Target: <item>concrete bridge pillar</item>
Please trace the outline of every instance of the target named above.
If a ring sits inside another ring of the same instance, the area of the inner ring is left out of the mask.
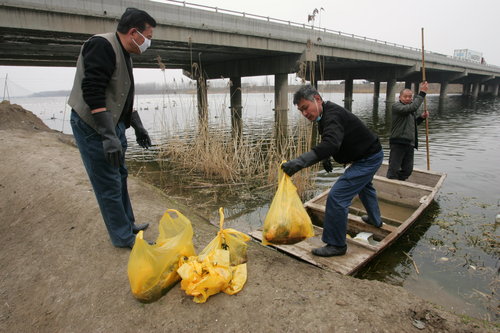
[[[498,97],[499,89],[499,84],[497,83],[493,85],[492,88],[492,96],[494,97]]]
[[[316,122],[312,122],[312,126],[310,140],[309,144],[307,148],[308,150],[312,148],[313,146],[317,145],[318,141],[318,123]],[[314,79],[311,83],[317,91],[321,94],[318,89],[318,82],[319,82],[315,76]]]
[[[445,99],[447,96],[448,86],[449,88],[449,82],[441,82],[440,87],[440,99]]]
[[[345,82],[344,104],[344,108],[350,111],[352,111],[353,93],[353,79],[346,79]]]
[[[462,93],[463,96],[469,96],[470,92],[470,84],[468,83],[464,83],[462,88],[463,88]]]
[[[414,95],[418,94],[419,92],[419,88],[420,82],[414,82],[413,87],[413,91]]]
[[[231,120],[232,138],[240,138],[242,133],[242,102],[241,81],[241,77],[230,77],[230,100]]]
[[[395,101],[396,85],[396,79],[391,79],[387,81],[386,96],[386,106],[390,111],[390,108]]]
[[[373,95],[374,101],[376,100],[378,101],[380,93],[380,81],[375,81],[374,84],[374,91]]]
[[[200,129],[206,129],[208,125],[208,109],[207,86],[207,79],[200,75],[197,79],[197,99],[198,105],[199,125]]]
[[[378,124],[378,117],[379,105],[380,85],[380,81],[374,81],[374,85],[373,102],[372,114],[373,120],[373,125],[376,127]]]
[[[284,74],[275,74],[275,109],[274,107],[275,115],[275,137],[277,146],[280,153],[285,147],[287,135],[288,115],[288,74]]]
[[[478,97],[481,84],[479,83],[473,83],[472,90],[472,96],[473,98],[477,98]]]

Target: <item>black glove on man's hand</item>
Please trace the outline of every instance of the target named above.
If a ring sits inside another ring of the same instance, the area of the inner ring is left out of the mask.
[[[103,111],[101,112],[93,113],[92,115],[96,125],[97,132],[101,135],[103,144],[103,148],[106,160],[114,167],[118,167],[122,165],[122,146],[120,141],[116,135],[114,122],[113,121],[112,113],[108,111]]]
[[[133,111],[131,115],[131,125],[134,129],[135,130],[136,140],[139,145],[144,148],[147,149],[152,146],[151,141],[151,140],[147,131],[143,126],[142,122],[137,111]]]
[[[319,161],[318,157],[314,151],[310,151],[303,154],[297,158],[282,164],[282,168],[285,173],[291,177],[297,172],[306,167],[308,167],[318,162]]]
[[[328,159],[324,159],[322,162],[324,170],[329,173],[330,172],[334,171],[333,170],[332,162],[331,162],[330,158],[326,158]]]

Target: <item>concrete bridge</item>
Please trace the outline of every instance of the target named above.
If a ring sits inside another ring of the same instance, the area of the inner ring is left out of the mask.
[[[345,80],[345,106],[350,109],[352,101],[353,79],[366,79],[374,82],[374,97],[379,98],[380,82],[387,82],[386,99],[388,103],[394,102],[396,81],[404,81],[407,87],[416,86],[421,80],[422,53],[420,49],[287,21],[204,6],[173,0],[166,0],[162,3],[143,0],[81,0],[0,0],[0,65],[39,66],[74,66],[82,43],[93,34],[115,30],[118,19],[127,7],[136,7],[148,11],[157,21],[152,46],[144,55],[134,56],[134,67],[153,68],[183,69],[185,74],[198,81],[200,113],[206,106],[206,90],[202,89],[207,79],[230,78],[232,82],[231,91],[231,104],[237,118],[241,113],[241,76],[275,75],[275,109],[277,116],[287,110],[287,74],[297,73],[314,84],[322,80]],[[475,97],[482,91],[498,96],[500,77],[500,67],[469,62],[433,52],[425,52],[426,79],[430,82],[441,83],[441,97],[445,96],[449,83],[463,84],[463,93]]]

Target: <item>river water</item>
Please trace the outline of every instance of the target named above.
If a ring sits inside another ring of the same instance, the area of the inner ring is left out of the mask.
[[[452,95],[440,105],[438,95],[428,95],[427,102],[431,117],[429,121],[430,170],[447,173],[447,177],[435,200],[412,228],[378,258],[356,276],[361,278],[374,279],[400,286],[453,312],[499,322],[500,223],[495,223],[495,216],[500,213],[500,99],[482,98],[472,101],[459,95]],[[194,194],[213,220],[219,206],[225,206],[227,225],[247,232],[256,228],[263,222],[269,206],[269,196],[245,194],[213,197],[212,193],[195,187],[175,188],[175,175],[161,176],[157,166],[155,149],[145,152],[136,145],[133,130],[128,130],[129,144],[128,160],[130,171],[168,188],[168,193],[179,200]],[[168,137],[177,134],[192,134],[196,127],[196,95],[139,95],[136,100],[136,106],[146,127],[152,135],[155,144],[168,143]],[[244,135],[272,138],[274,119],[274,92],[243,94],[243,113]],[[20,105],[36,114],[51,128],[70,134],[69,111],[64,97],[45,98],[14,98],[10,101]],[[390,132],[390,121],[386,116],[384,98],[375,103],[371,94],[354,94],[353,112],[380,136],[387,160],[389,154],[388,136]],[[209,123],[230,125],[229,110],[229,94],[209,94]],[[330,175],[320,170],[316,176],[317,194],[330,186],[343,170],[338,165]],[[425,133],[423,124],[420,129],[421,148],[415,153],[415,168],[426,169]],[[335,93],[323,93],[323,99],[342,104],[343,95]],[[289,114],[290,126],[302,120],[298,111],[292,108]]]

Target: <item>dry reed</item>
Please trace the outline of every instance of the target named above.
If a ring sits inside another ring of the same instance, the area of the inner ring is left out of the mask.
[[[206,180],[221,182],[225,184],[246,184],[253,188],[262,188],[277,186],[278,169],[281,161],[296,157],[311,148],[311,132],[312,126],[302,119],[292,130],[292,133],[280,138],[278,146],[277,141],[278,133],[271,133],[258,137],[252,134],[248,135],[235,136],[231,135],[231,124],[224,124],[224,115],[216,117],[221,121],[217,124],[208,124],[208,105],[206,99],[201,101],[202,107],[201,114],[197,120],[191,119],[188,123],[198,123],[198,129],[191,128],[181,131],[173,129],[166,133],[167,140],[160,150],[160,167],[165,168],[164,160],[167,160],[170,168],[174,167],[178,171],[192,175],[200,176]],[[313,176],[318,167],[301,172],[294,176],[294,182],[299,192],[302,196],[315,185]],[[198,86],[206,89],[203,72],[197,63],[192,63],[192,71],[194,77],[198,76]],[[224,114],[225,106],[215,106],[210,109],[220,110]],[[157,59],[161,69],[166,68],[161,59]],[[206,98],[205,94],[201,94],[202,98]],[[277,132],[277,127],[273,130]]]
[[[310,148],[309,139],[311,135],[311,126],[304,121],[300,121],[291,134],[281,141],[280,150],[272,133],[258,138],[254,135],[249,134],[238,137],[233,137],[228,126],[221,121],[217,126],[213,125],[209,128],[191,129],[189,135],[170,134],[162,147],[159,159],[168,161],[169,166],[174,168],[181,172],[204,178],[208,181],[221,182],[225,184],[245,184],[252,188],[275,187],[277,183],[278,170],[281,161],[296,157]],[[314,172],[309,169],[296,174],[293,179],[298,189],[299,194],[305,194],[314,184]],[[183,131],[172,131],[179,133]]]

